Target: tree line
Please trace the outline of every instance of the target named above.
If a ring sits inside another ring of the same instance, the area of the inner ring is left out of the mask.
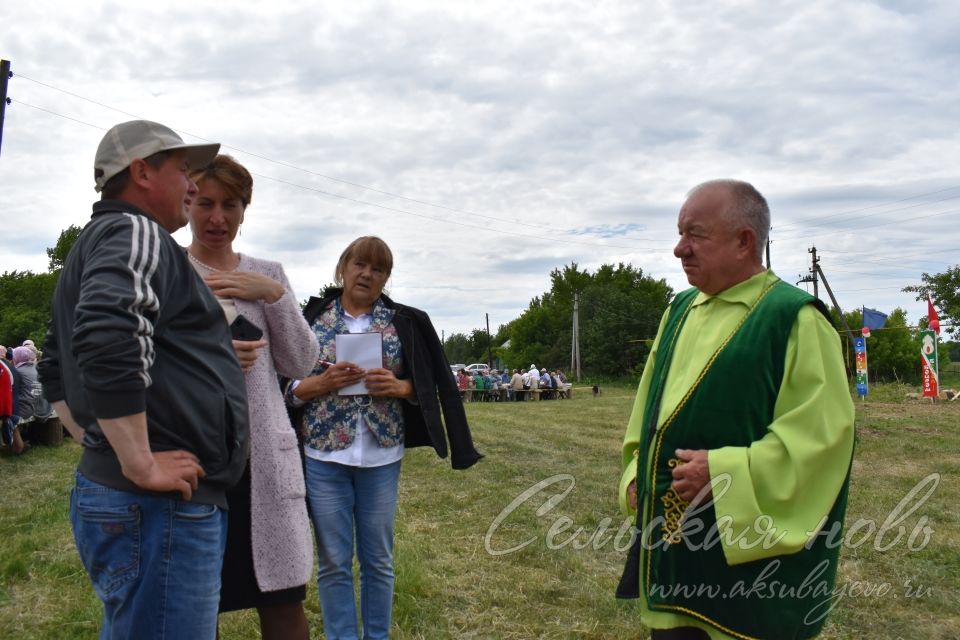
[[[574,263],[551,272],[551,289],[532,299],[527,309],[516,319],[499,327],[495,335],[488,337],[484,329],[474,329],[470,334],[454,333],[445,339],[444,348],[451,363],[488,362],[488,341],[491,355],[510,369],[525,369],[532,363],[540,367],[568,369],[571,361],[573,292],[580,291],[581,370],[588,377],[639,377],[663,313],[674,292],[664,281],[651,278],[630,264],[605,264],[591,274]],[[867,342],[869,379],[873,382],[902,382],[916,385],[921,380],[918,331],[927,328],[927,317],[921,317],[915,325],[909,325],[905,309],[895,308],[889,314],[884,328],[873,333]],[[941,324],[952,325],[943,336],[939,354],[941,365],[960,360],[960,342],[952,341],[960,315],[960,269],[960,265],[938,274],[922,273],[922,284],[905,288],[905,292],[915,293],[923,301],[929,292],[940,312]],[[840,335],[844,342],[845,360],[851,377],[855,374],[855,359],[846,336]],[[848,326],[857,330],[862,326],[862,312],[857,310],[843,313]],[[834,327],[842,327],[835,307],[832,311]]]
[[[592,273],[573,263],[551,271],[551,290],[532,299],[527,309],[517,318],[499,328],[495,336],[490,337],[492,355],[511,369],[527,369],[530,364],[551,369],[569,369],[573,334],[572,313],[575,292],[579,294],[579,318],[581,370],[592,376],[617,377],[635,374],[638,366],[644,361],[664,310],[674,293],[663,279],[655,279],[645,275],[641,269],[628,264],[603,265]],[[445,339],[444,348],[451,362],[487,362],[488,340],[485,330],[475,329],[469,335],[456,333]]]
[[[675,292],[661,279],[654,279],[632,264],[605,264],[591,272],[571,263],[550,272],[550,290],[532,299],[524,313],[498,328],[494,336],[481,329],[446,336],[443,344],[450,363],[488,362],[488,354],[511,369],[528,368],[531,363],[540,367],[568,369],[571,361],[573,296],[579,293],[579,313],[581,370],[587,376],[605,378],[638,377],[645,362],[662,315]],[[42,348],[49,317],[52,295],[69,250],[82,230],[74,224],[61,232],[54,246],[47,249],[48,272],[13,271],[0,274],[0,345],[18,345],[29,338]],[[868,340],[868,365],[871,381],[899,381],[916,384],[920,376],[917,332],[926,326],[926,317],[911,326],[903,309],[892,309],[883,330],[875,331]],[[903,288],[923,301],[929,293],[940,312],[941,323],[947,327],[940,353],[941,363],[960,360],[960,342],[947,340],[957,335],[960,318],[960,264],[937,274],[922,273],[920,284]],[[848,326],[858,329],[863,324],[860,310],[844,313]],[[846,346],[851,374],[853,359]],[[834,326],[841,326],[834,308]]]
[[[28,271],[18,271],[4,272],[0,277],[0,345],[17,346],[27,339],[33,340],[38,347],[42,346],[45,336],[50,313],[52,296],[67,254],[81,231],[80,227],[72,225],[61,232],[55,245],[46,250],[49,261],[47,272],[38,274]]]

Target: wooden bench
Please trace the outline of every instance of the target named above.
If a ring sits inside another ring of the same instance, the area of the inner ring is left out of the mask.
[[[34,417],[20,423],[21,436],[25,439],[31,442],[46,446],[59,446],[63,443],[64,435],[63,437],[64,428],[59,418],[54,414],[44,418],[38,419]]]

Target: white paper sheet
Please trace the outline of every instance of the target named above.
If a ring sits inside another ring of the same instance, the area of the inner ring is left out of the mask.
[[[382,335],[378,331],[369,333],[360,333],[338,334],[336,338],[336,354],[337,362],[349,361],[364,369],[383,368],[382,343]],[[361,381],[338,390],[338,395],[363,395],[368,393],[365,380]]]

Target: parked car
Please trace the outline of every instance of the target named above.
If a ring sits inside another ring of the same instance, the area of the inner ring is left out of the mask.
[[[451,371],[454,375],[455,376],[458,374],[461,369],[465,369],[467,365],[460,363],[462,364],[451,364],[450,367]]]
[[[482,363],[474,363],[465,367],[468,374],[472,375],[479,372],[485,375],[487,374],[490,368],[488,364]]]

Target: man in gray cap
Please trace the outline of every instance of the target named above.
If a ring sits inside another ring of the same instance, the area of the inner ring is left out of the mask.
[[[70,515],[78,551],[104,609],[102,637],[215,638],[221,568],[226,531],[225,490],[241,477],[248,451],[248,419],[243,377],[221,308],[170,234],[187,223],[188,206],[198,191],[188,172],[211,162],[220,144],[187,144],[170,128],[148,121],[130,121],[111,128],[98,147],[94,167],[95,189],[103,195],[66,259],[53,300],[52,318],[39,369],[45,395],[83,450],[71,499]]]

